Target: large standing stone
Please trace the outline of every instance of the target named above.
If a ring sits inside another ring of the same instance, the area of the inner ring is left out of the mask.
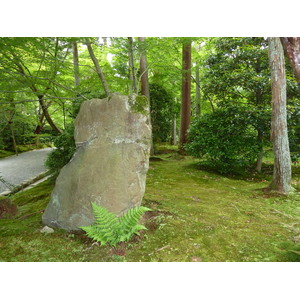
[[[114,93],[111,97],[103,99],[93,99],[83,103],[75,122],[75,140],[77,148],[73,158],[61,171],[57,179],[56,184],[49,203],[42,218],[45,225],[62,228],[68,230],[76,230],[80,227],[92,224],[94,219],[91,207],[91,201],[96,203],[119,215],[131,208],[140,205],[145,189],[146,175],[149,165],[151,131],[149,120],[147,98],[142,96],[121,96]]]

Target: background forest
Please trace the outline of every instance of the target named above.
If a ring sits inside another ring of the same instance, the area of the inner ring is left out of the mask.
[[[149,83],[154,149],[156,144],[163,143],[179,144],[189,153],[197,157],[205,158],[205,164],[221,173],[229,173],[240,168],[254,167],[260,173],[262,166],[262,161],[265,150],[271,149],[270,139],[271,97],[270,71],[268,63],[268,44],[265,38],[251,38],[247,37],[231,38],[148,38],[144,41],[133,38],[113,38],[1,38],[0,43],[1,54],[0,66],[1,70],[0,91],[0,150],[5,151],[22,151],[22,145],[54,145],[59,148],[47,162],[52,169],[59,169],[70,159],[74,150],[74,143],[72,139],[73,122],[83,101],[93,98],[103,98],[114,92],[122,94],[139,93],[142,76],[140,69],[140,60],[142,53],[146,53]],[[287,99],[289,139],[293,162],[297,162],[299,155],[300,122],[299,113],[299,87],[287,61]],[[190,82],[191,107],[188,112],[181,112],[182,78],[184,72],[182,60],[182,46],[189,43],[192,60],[189,70]],[[181,120],[184,113],[191,118],[191,123],[188,146],[183,147],[187,140],[179,141]]]

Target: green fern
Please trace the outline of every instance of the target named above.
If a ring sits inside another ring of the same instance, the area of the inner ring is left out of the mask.
[[[145,212],[151,209],[142,206],[133,208],[129,210],[123,215],[119,218],[113,213],[108,211],[106,208],[99,206],[95,203],[92,203],[93,212],[96,220],[94,224],[90,226],[85,226],[79,227],[86,232],[87,236],[98,242],[102,245],[108,244],[115,247],[117,243],[122,242],[128,241],[134,234],[139,234],[138,231],[142,230],[146,230],[146,227],[138,223],[139,219]]]

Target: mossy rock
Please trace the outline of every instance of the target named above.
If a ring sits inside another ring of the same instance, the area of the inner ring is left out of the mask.
[[[146,96],[142,95],[143,96],[134,96],[136,97],[129,96],[129,102],[131,109],[132,112],[139,113],[146,115],[148,114],[148,110],[149,104],[148,98]]]

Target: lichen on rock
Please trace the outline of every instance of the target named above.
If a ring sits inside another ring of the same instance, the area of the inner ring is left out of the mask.
[[[130,95],[129,98],[129,104],[132,111],[136,113],[140,113],[145,115],[149,114],[149,101],[147,97],[143,95],[138,96],[136,95]]]

